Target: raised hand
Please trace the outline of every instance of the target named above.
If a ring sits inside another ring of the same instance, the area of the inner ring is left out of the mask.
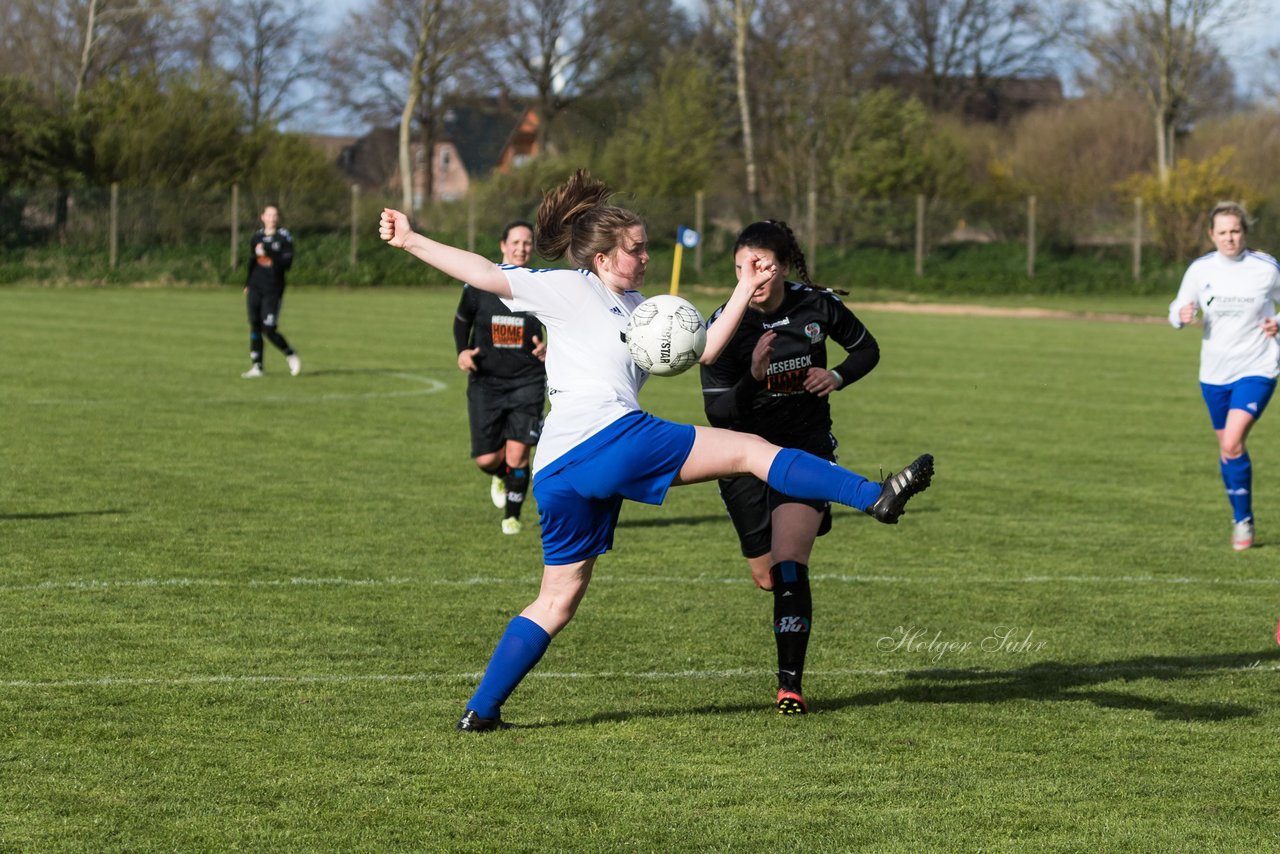
[[[388,208],[384,208],[380,216],[379,225],[379,235],[381,239],[390,245],[397,248],[403,248],[413,232],[407,216],[402,212]]]
[[[777,272],[777,265],[773,261],[752,253],[748,259],[748,263],[742,266],[738,287],[750,287],[752,295],[768,283]]]

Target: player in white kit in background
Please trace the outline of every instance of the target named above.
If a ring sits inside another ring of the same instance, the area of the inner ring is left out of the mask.
[[[1280,369],[1280,345],[1277,341],[1276,301],[1280,296],[1280,266],[1271,255],[1245,248],[1248,214],[1237,202],[1220,202],[1209,214],[1209,235],[1216,249],[1191,263],[1169,308],[1169,321],[1176,330],[1193,322],[1199,313],[1204,318],[1199,377],[1202,392],[1218,442],[1220,470],[1233,515],[1232,548],[1243,551],[1253,545],[1255,528],[1252,501],[1252,466],[1245,439],[1265,409],[1275,389]]]

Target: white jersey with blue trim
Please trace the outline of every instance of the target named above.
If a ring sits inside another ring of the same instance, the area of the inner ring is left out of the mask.
[[[1280,345],[1275,338],[1264,336],[1262,322],[1276,314],[1276,301],[1280,298],[1280,267],[1275,258],[1265,253],[1247,250],[1231,258],[1214,251],[1192,262],[1184,275],[1176,298],[1169,308],[1169,322],[1176,328],[1183,327],[1178,314],[1183,306],[1194,301],[1204,317],[1199,381],[1207,384],[1224,385],[1248,376],[1275,378],[1280,374]]]
[[[623,337],[631,314],[645,298],[639,291],[615,292],[588,270],[534,269],[501,265],[512,289],[512,298],[503,301],[513,310],[533,313],[548,330],[548,347],[545,361],[550,408],[538,446],[532,474],[627,413],[639,410],[638,391],[649,375],[634,365]]]

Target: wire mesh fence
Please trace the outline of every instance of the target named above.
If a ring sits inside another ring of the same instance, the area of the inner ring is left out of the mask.
[[[1045,265],[1069,256],[1109,259],[1111,281],[1122,275],[1137,283],[1163,262],[1153,252],[1145,216],[1131,199],[1068,209],[1033,197],[996,203],[913,197],[832,202],[815,193],[750,203],[740,196],[643,197],[620,195],[616,200],[644,216],[655,257],[673,247],[678,226],[694,228],[703,240],[684,260],[691,275],[731,276],[728,255],[739,229],[758,218],[786,219],[808,255],[810,268],[820,279],[826,266],[845,274],[855,255],[865,267],[869,258],[884,271],[923,280],[957,273],[957,257],[984,251],[994,280],[1025,279],[1030,290]],[[351,188],[322,192],[269,192],[232,187],[211,191],[110,188],[80,188],[64,193],[48,189],[8,191],[5,202],[12,214],[0,221],[0,248],[35,250],[54,248],[78,259],[79,270],[98,270],[105,280],[121,280],[118,270],[167,256],[185,265],[175,278],[231,283],[248,257],[248,241],[266,204],[276,205],[315,281],[371,284],[400,282],[377,248],[377,219],[382,207],[400,207],[398,197]],[[494,198],[475,193],[459,201],[434,201],[414,213],[415,226],[443,240],[495,257],[501,227],[514,219],[534,219],[539,198]],[[12,259],[0,282],[22,278]],[[1277,233],[1273,229],[1251,233],[1251,244]]]

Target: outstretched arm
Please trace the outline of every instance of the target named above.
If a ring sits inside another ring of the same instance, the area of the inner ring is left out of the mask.
[[[404,249],[419,259],[449,276],[502,298],[512,297],[509,281],[498,265],[480,255],[435,241],[412,230],[406,215],[399,211],[387,208],[381,213],[379,225],[379,237],[393,247]]]
[[[708,328],[706,346],[699,363],[707,365],[713,364],[719,357],[737,330],[749,302],[754,293],[771,279],[776,270],[776,265],[757,256],[752,255],[748,264],[744,265],[741,277],[715,324]]]

